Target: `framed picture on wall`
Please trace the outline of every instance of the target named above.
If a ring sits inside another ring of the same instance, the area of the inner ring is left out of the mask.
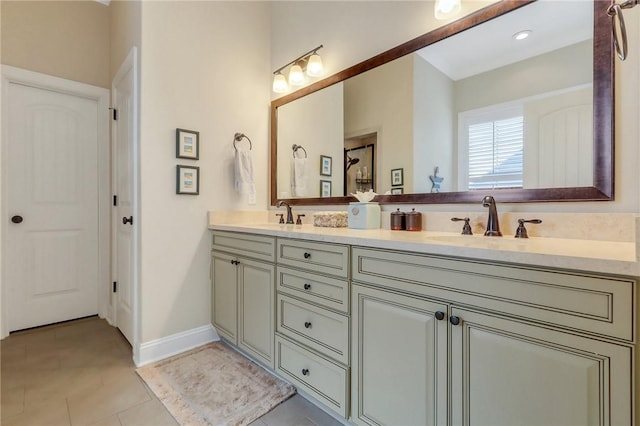
[[[403,194],[403,188],[401,187],[397,188],[392,188],[391,191],[391,195],[396,195]]]
[[[323,155],[321,155],[320,158],[320,175],[325,176],[331,176],[332,174],[332,157]]]
[[[177,172],[176,193],[178,194],[199,195],[199,167],[191,166],[177,165]]]
[[[403,168],[400,168],[396,169],[392,169],[391,172],[391,185],[394,186],[399,186],[403,185]]]
[[[176,131],[176,157],[179,158],[199,160],[199,132],[177,128]]]
[[[323,197],[331,197],[331,189],[332,184],[331,181],[325,180],[321,180],[320,183],[320,196]]]

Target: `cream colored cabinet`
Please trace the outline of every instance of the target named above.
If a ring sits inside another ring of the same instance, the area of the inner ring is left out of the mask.
[[[475,310],[453,307],[450,316],[451,332],[451,401],[452,425],[632,425],[632,349],[627,346],[542,327],[537,324]]]
[[[215,242],[223,240],[229,244],[231,253],[236,245],[240,247],[248,244],[255,252],[256,248],[251,245],[251,240],[241,233],[236,240],[235,234],[223,233],[214,233],[214,249],[212,253],[212,323],[220,335],[269,367],[273,368],[274,356],[275,292],[275,264],[225,252],[218,251]],[[269,240],[264,237],[255,236],[258,248],[266,242],[267,252]],[[274,239],[270,237],[273,257]],[[243,252],[251,254],[252,250]]]
[[[352,313],[353,317],[352,406],[352,419],[360,424],[383,425],[447,425],[447,305],[445,304],[353,284]]]
[[[554,271],[361,248],[352,248],[352,274],[352,420],[359,424],[382,425],[411,424],[500,425],[631,425],[633,421],[633,334],[635,281],[629,279]]]
[[[349,417],[349,364],[350,360],[349,327],[349,247],[344,245],[320,243],[288,239],[277,239],[277,306],[275,371],[294,384],[299,390],[311,396],[344,418]]]

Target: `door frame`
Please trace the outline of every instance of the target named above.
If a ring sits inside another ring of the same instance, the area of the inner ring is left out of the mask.
[[[140,156],[139,113],[139,73],[137,47],[133,46],[119,67],[112,80],[111,87],[112,94],[116,89],[116,83],[121,79],[131,70],[133,75],[131,122],[133,136],[132,147],[132,172],[133,186],[132,196],[133,200],[132,213],[134,220],[133,231],[133,259],[131,260],[132,274],[131,290],[133,294],[133,340],[132,344],[134,364],[139,365],[140,357],[140,284],[140,207],[140,190],[139,161]],[[113,207],[112,229],[109,236],[111,244],[111,253],[113,261],[110,266],[112,278],[117,281],[116,274],[117,246],[116,242],[117,234],[117,226],[116,207]],[[117,146],[116,139],[116,132],[111,132],[112,143],[111,148],[111,154],[114,160],[110,165],[110,177],[114,194],[117,189],[116,174],[115,168],[116,164],[115,158]],[[112,297],[113,293],[110,293],[113,325],[117,327],[117,297]]]
[[[98,107],[97,127],[98,133],[98,278],[98,315],[111,323],[112,317],[112,308],[110,302],[110,242],[111,210],[110,183],[111,179],[109,127],[109,109],[110,93],[108,89],[6,65],[0,65],[1,80],[0,85],[1,110],[0,129],[0,187],[1,191],[0,204],[0,216],[5,219],[0,220],[0,263],[2,270],[0,277],[0,340],[9,335],[7,316],[7,286],[2,284],[6,278],[5,253],[8,249],[6,240],[8,209],[6,197],[8,186],[7,166],[8,158],[8,127],[6,122],[8,109],[7,88],[13,83],[95,100]]]

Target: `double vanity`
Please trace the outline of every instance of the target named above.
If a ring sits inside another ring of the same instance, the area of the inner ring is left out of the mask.
[[[450,232],[416,232],[315,227],[311,225],[282,225],[235,214],[235,223],[227,221],[222,214],[210,213],[209,226],[212,232],[212,324],[226,341],[297,387],[300,392],[341,418],[357,424],[378,425],[472,424],[632,425],[634,416],[634,374],[636,283],[638,265],[635,243],[544,238],[517,239],[468,236]]]

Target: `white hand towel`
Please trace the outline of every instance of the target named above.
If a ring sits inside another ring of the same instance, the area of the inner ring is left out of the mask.
[[[292,192],[294,196],[301,197],[307,196],[307,158],[294,158],[293,164],[292,181]]]
[[[235,189],[240,194],[248,194],[248,204],[252,205],[256,204],[256,193],[254,181],[253,166],[251,151],[241,150],[236,150],[235,157]]]

